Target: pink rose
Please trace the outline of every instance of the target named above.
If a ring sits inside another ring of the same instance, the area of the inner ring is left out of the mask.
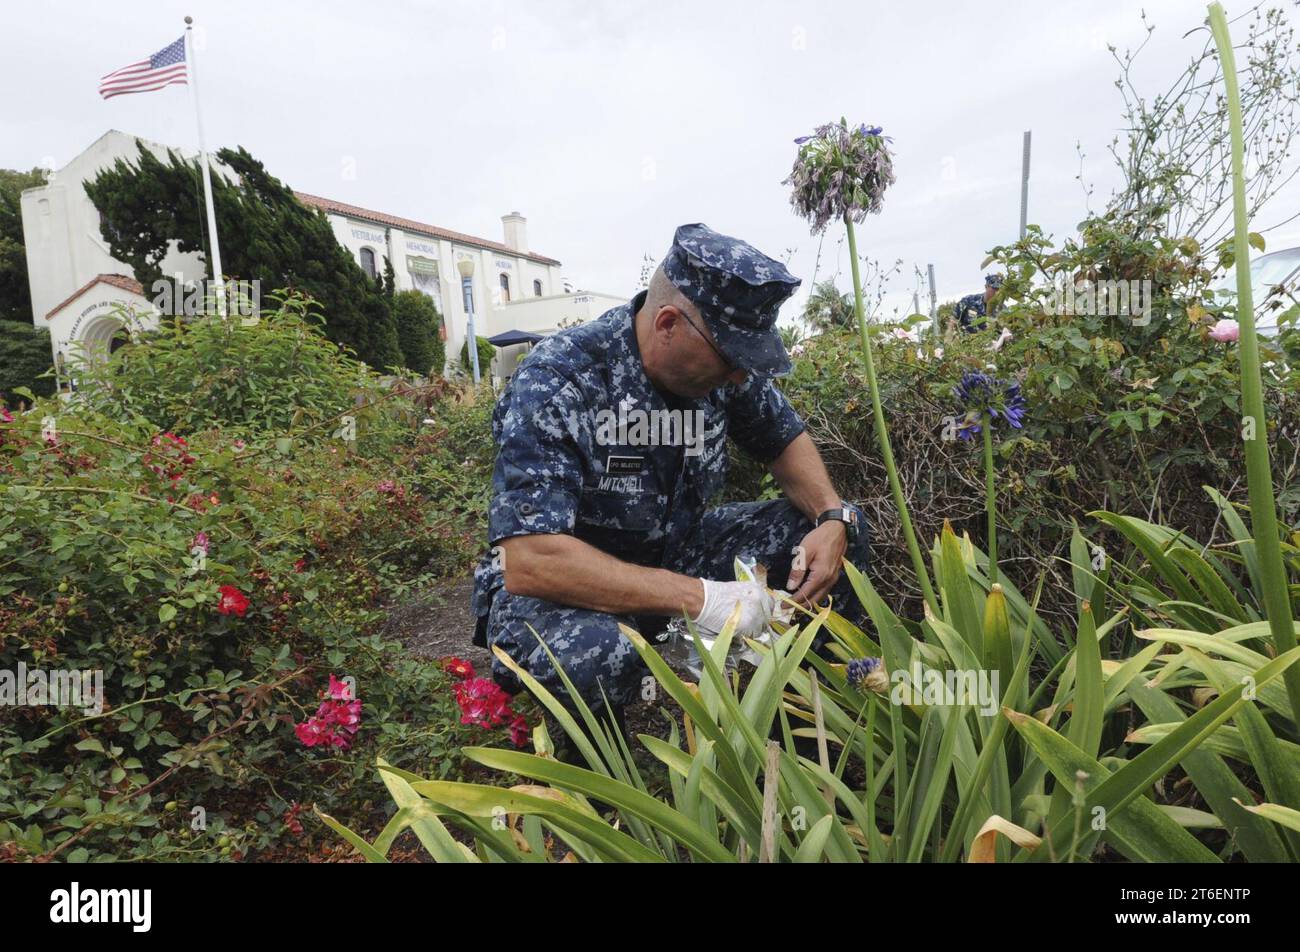
[[[1209,337],[1213,340],[1219,342],[1234,342],[1239,340],[1239,326],[1237,321],[1230,319],[1221,319],[1215,323],[1209,332]]]

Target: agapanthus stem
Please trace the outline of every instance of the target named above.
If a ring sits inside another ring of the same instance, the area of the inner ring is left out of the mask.
[[[986,483],[987,546],[989,565],[989,580],[991,585],[998,581],[996,519],[996,495],[994,477],[992,419],[989,411],[983,411],[982,419],[983,451]]]
[[[1285,566],[1281,548],[1269,454],[1257,333],[1254,319],[1249,260],[1248,222],[1243,169],[1243,128],[1234,52],[1223,7],[1217,2],[1209,5],[1209,21],[1224,72],[1231,142],[1234,219],[1234,252],[1237,281],[1237,309],[1244,434],[1248,490],[1255,547],[1259,558],[1263,601],[1277,653],[1281,654],[1297,646]],[[1292,665],[1283,675],[1294,718],[1300,725],[1300,670]]]
[[[855,308],[876,432],[892,495],[899,517],[904,539],[927,605],[937,616],[940,610],[920,548],[918,544],[897,472],[882,407],[866,321],[854,227],[851,220],[846,213],[844,220],[847,231],[854,289]]]

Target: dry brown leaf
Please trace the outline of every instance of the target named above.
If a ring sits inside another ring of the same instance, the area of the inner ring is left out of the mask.
[[[1036,849],[1041,843],[1041,838],[1027,830],[995,814],[987,819],[973,841],[967,859],[967,863],[994,863],[996,855],[996,841],[999,834],[1003,835],[1016,845],[1029,850]]]

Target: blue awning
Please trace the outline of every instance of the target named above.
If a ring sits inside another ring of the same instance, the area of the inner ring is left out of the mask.
[[[544,339],[545,335],[541,335],[517,330],[512,330],[487,338],[488,342],[497,347],[504,347],[526,343],[532,344]]]

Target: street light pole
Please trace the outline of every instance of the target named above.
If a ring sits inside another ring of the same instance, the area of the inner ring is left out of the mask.
[[[467,319],[467,336],[466,345],[472,370],[473,381],[477,385],[480,381],[480,370],[474,316],[472,279],[474,271],[474,263],[472,259],[466,258],[456,263],[462,279],[462,288]]]
[[[1027,130],[1023,136],[1022,161],[1022,172],[1019,238],[1024,239],[1027,228],[1027,210],[1029,183],[1031,143],[1031,131]]]

